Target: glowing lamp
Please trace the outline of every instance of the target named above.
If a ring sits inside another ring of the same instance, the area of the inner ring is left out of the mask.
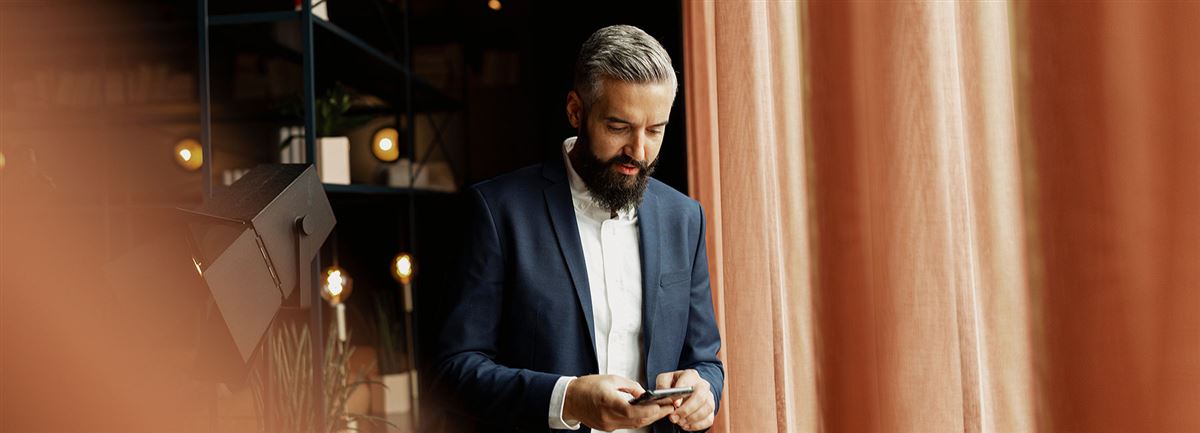
[[[344,302],[349,296],[352,290],[352,280],[343,268],[332,266],[325,271],[322,283],[321,296],[336,310],[337,325],[337,329],[339,341],[346,341],[345,307]]]
[[[175,145],[174,152],[174,157],[177,164],[189,171],[194,171],[200,169],[203,164],[203,159],[202,148],[199,142],[194,139],[188,138],[180,141]]]
[[[352,280],[343,268],[332,266],[325,271],[321,294],[324,299],[332,305],[342,304],[348,298],[352,290]]]
[[[410,283],[415,270],[415,265],[411,256],[406,253],[401,253],[394,258],[391,271],[394,278],[403,284],[408,284]]]
[[[399,133],[395,128],[387,127],[379,130],[375,133],[372,142],[372,152],[379,161],[386,162],[392,162],[397,160],[400,156],[399,147]]]

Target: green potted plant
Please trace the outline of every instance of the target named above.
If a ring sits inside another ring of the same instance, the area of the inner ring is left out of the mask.
[[[339,83],[328,89],[324,96],[314,101],[316,132],[316,157],[322,183],[350,184],[350,139],[344,134],[370,121],[370,116],[351,115],[355,96],[346,86]],[[281,150],[281,160],[286,163],[302,153],[292,151],[291,146],[303,145],[303,128],[289,128],[292,133],[286,135],[280,144]],[[287,111],[291,112],[301,120],[304,116],[301,104],[293,104]]]
[[[350,184],[350,142],[348,137],[342,134],[367,122],[370,117],[349,115],[354,97],[345,86],[339,84],[330,88],[324,97],[317,100],[315,105],[317,129],[317,157],[322,179],[324,183]]]

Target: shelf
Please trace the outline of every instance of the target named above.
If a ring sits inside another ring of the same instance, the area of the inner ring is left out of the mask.
[[[277,11],[275,12],[266,12],[237,14],[217,15],[209,16],[209,26],[257,24],[288,21],[298,19],[301,13],[300,11]]]
[[[406,90],[401,86],[402,80],[396,80],[394,73],[402,74],[411,80],[414,111],[422,112],[459,110],[462,104],[452,99],[413,73],[401,62],[343,28],[331,22],[313,17],[314,27],[321,30],[314,31],[315,54],[317,58],[317,76],[319,80],[327,80],[331,77],[339,77],[351,84],[374,84],[376,88],[382,87],[385,91],[381,97],[387,97],[386,93],[401,95]],[[351,50],[356,50],[364,54],[371,62],[360,61],[361,57],[346,57],[344,53]],[[341,55],[341,61],[329,62],[320,60],[325,55]],[[391,74],[382,68],[391,69]]]
[[[209,26],[220,26],[275,23],[296,20],[302,17],[302,11],[277,11],[275,12],[265,12],[209,16]],[[405,66],[391,56],[386,54],[352,33],[329,21],[313,15],[312,20],[314,25],[325,29],[385,63],[397,71],[406,75],[410,73]]]
[[[407,68],[398,61],[379,50],[351,33],[328,21],[313,16],[313,21],[314,25],[325,29],[334,35],[351,44],[382,62],[398,72],[415,79]]]
[[[29,108],[25,109],[7,109],[0,111],[0,119],[6,128],[30,129],[84,126],[92,127],[103,126],[131,125],[147,123],[190,124],[199,122],[199,104],[195,102],[163,102],[159,103],[119,104],[78,107],[74,106]],[[212,109],[213,121],[228,122],[254,122],[287,123],[291,117],[281,113],[271,101],[255,101],[232,102],[215,103]]]
[[[395,101],[399,108],[405,89],[400,85],[405,81],[395,79],[396,72],[411,80],[414,112],[455,111],[461,109],[462,104],[446,95],[413,73],[399,60],[346,29],[330,21],[314,16],[312,20],[314,28],[313,37],[316,73],[319,82],[331,83],[335,81],[344,81],[353,86],[368,88],[372,91],[382,90],[378,96]],[[245,25],[278,23],[299,20],[303,13],[298,11],[279,11],[209,16],[209,27],[233,27]],[[304,56],[293,49],[276,43],[258,43],[252,45],[262,52],[274,52],[282,54],[290,60],[299,63]],[[351,51],[356,51],[366,56],[346,55]],[[252,37],[239,38],[239,40],[258,40]],[[333,57],[335,61],[327,61],[326,56]]]
[[[324,189],[328,194],[354,194],[377,195],[398,195],[411,193],[425,195],[448,195],[453,193],[444,191],[416,188],[395,187],[380,185],[354,184],[348,185],[323,183]]]

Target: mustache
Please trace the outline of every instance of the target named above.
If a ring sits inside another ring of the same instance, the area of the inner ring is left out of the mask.
[[[633,165],[643,172],[648,170],[650,164],[644,161],[637,160],[627,155],[622,153],[610,159],[605,165],[612,167],[611,166],[619,164]]]

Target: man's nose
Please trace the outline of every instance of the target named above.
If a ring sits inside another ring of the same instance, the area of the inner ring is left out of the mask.
[[[646,147],[647,139],[644,134],[640,133],[635,135],[632,142],[625,147],[625,153],[630,157],[638,161],[646,161]]]

